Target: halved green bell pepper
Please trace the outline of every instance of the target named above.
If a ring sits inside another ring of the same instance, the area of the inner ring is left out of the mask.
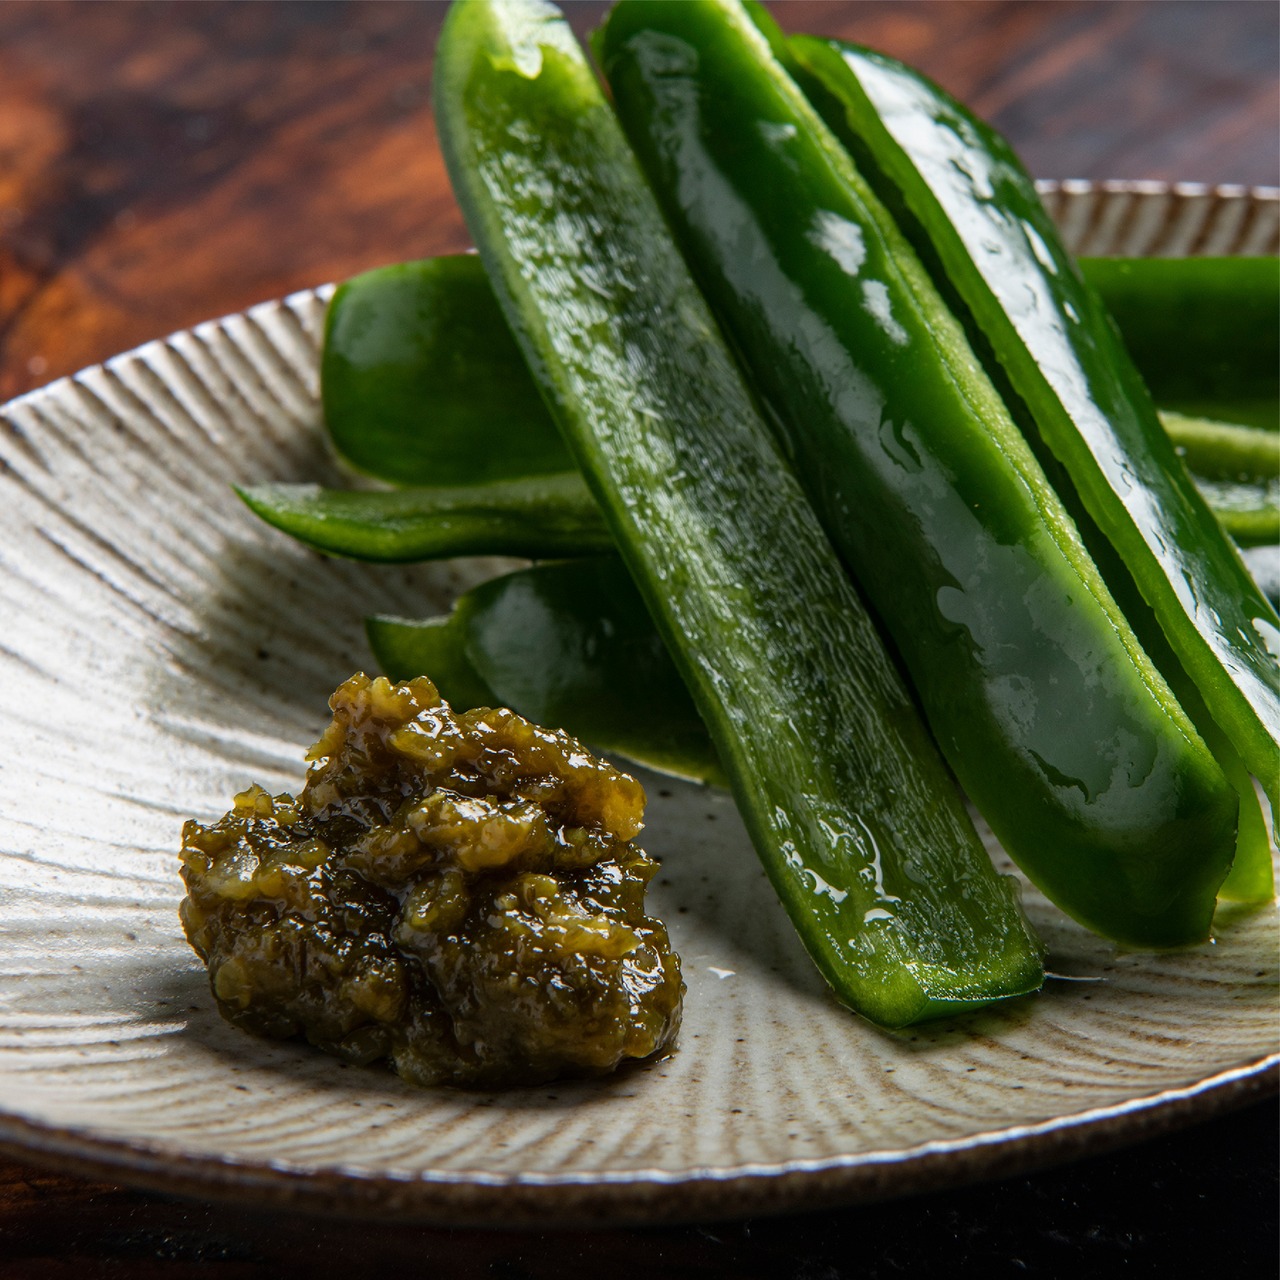
[[[473,253],[381,267],[339,285],[327,309],[321,360],[321,401],[330,438],[339,455],[361,472],[401,485],[461,486],[568,470],[573,465],[534,389],[521,354],[495,302],[478,258]]]

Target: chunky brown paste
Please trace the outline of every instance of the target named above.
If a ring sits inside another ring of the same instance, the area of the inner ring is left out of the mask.
[[[561,1075],[603,1073],[671,1046],[679,1026],[683,985],[664,925],[644,912],[644,892],[657,867],[633,842],[642,825],[644,794],[638,782],[588,753],[576,740],[498,708],[455,713],[425,678],[398,685],[356,674],[332,695],[332,723],[307,757],[313,764],[298,798],[249,787],[224,817],[208,826],[189,820],[183,830],[183,928],[207,967],[220,1010],[236,1026],[270,1037],[300,1036],[346,1061],[364,1064],[386,1059],[409,1081],[482,1087],[539,1082]]]

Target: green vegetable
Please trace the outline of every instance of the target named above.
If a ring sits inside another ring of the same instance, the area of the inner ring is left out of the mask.
[[[568,479],[573,463],[512,339],[477,255],[463,255],[374,270],[341,285],[330,304],[322,364],[322,382],[328,429],[341,453],[362,449],[364,470],[394,483],[468,486],[478,511],[491,501],[496,519],[489,534],[495,554],[585,555],[601,548],[597,528],[579,549],[565,543],[557,513],[502,487],[507,480],[555,475],[579,513],[589,501],[582,481]],[[476,524],[444,523],[438,502],[427,495],[399,502],[381,498],[364,504],[323,491],[272,485],[252,487],[241,494],[266,521],[332,554],[373,559],[391,558],[381,548],[423,547],[422,556],[469,555]],[[1215,433],[1213,449],[1181,448],[1193,420],[1171,414],[1163,415],[1195,482],[1227,529],[1241,545],[1278,541],[1275,467],[1260,467],[1259,449],[1276,448],[1257,432]],[[494,388],[502,388],[502,401],[494,419],[479,423],[474,407],[493,404]],[[536,551],[543,517],[555,526],[553,542]],[[380,359],[367,352],[370,330],[385,341]],[[459,347],[452,322],[464,315],[465,347]],[[387,333],[391,323],[420,326],[415,334]],[[1152,281],[1151,306],[1160,305],[1159,275]],[[498,485],[486,499],[480,485]],[[1081,264],[1090,279],[1094,262]],[[521,518],[510,519],[514,501]],[[385,321],[373,330],[374,315]]]
[[[941,162],[960,162],[952,144],[955,115],[965,115],[963,109],[893,60],[870,56],[872,70],[862,77],[880,89],[874,112],[869,99],[853,101],[842,78],[806,82],[839,125],[859,125],[846,139],[854,149],[871,156],[871,165],[891,200],[901,197],[875,166],[882,163],[912,207],[898,212],[948,276],[956,269],[955,237],[964,234],[972,258],[1000,286],[1021,330],[1042,342],[1036,358],[1061,372],[1066,361],[1033,320],[1037,311],[1049,312],[1037,291],[1065,290],[1060,319],[1076,317],[1069,260],[1058,247],[1059,280],[1045,279],[1048,249],[1020,233],[1031,224],[1011,221],[1029,199],[1039,209],[1030,181],[1022,173],[1018,199],[994,216],[990,196],[1004,175],[998,164],[981,175],[982,147],[968,154],[968,182]],[[1186,320],[1181,337],[1187,361],[1203,366],[1202,386],[1221,401],[1228,393],[1275,398],[1275,360],[1268,371],[1255,331],[1275,328],[1276,279],[1265,260],[1225,260],[1184,270],[1176,266],[1119,273],[1104,261],[1095,265],[1100,278],[1125,312],[1152,378],[1164,388],[1172,387],[1169,372],[1183,355],[1162,317],[1176,312]],[[1170,682],[1237,791],[1241,801],[1237,854],[1222,895],[1262,901],[1273,894],[1270,848],[1253,787],[1231,740],[1221,732],[1143,599],[1133,575],[1082,507],[1072,478],[1049,461],[1060,490],[1091,539],[1089,544],[1146,648]],[[1276,540],[1275,492],[1268,493],[1267,472],[1276,475],[1276,442],[1273,436],[1166,416],[1164,425],[1197,475],[1196,482],[1220,502],[1219,519],[1242,541]],[[1072,341],[1084,369],[1099,374],[1099,350],[1125,358],[1114,342],[1114,329],[1096,312],[1101,340],[1081,330]],[[1217,325],[1186,316],[1186,286],[1203,289],[1206,302],[1222,307],[1234,295],[1237,315]],[[1015,339],[997,326],[987,333],[1003,366],[1016,370],[1021,352]],[[1011,246],[1014,260],[1035,283],[1012,284],[1017,275],[1007,260],[993,270],[990,257]],[[1144,295],[1150,307],[1140,324],[1132,306],[1135,292]],[[977,202],[964,199],[970,180],[982,188]],[[864,51],[846,50],[844,67],[853,68]],[[1053,231],[1041,212],[1041,229],[1053,244]],[[1164,460],[1159,465],[1177,480],[1182,473]],[[794,46],[804,61],[804,42]],[[958,273],[962,294],[967,275]],[[1006,221],[1005,235],[994,224]],[[818,47],[819,66],[827,55]],[[1037,413],[1045,408],[1027,399]]]
[[[602,33],[603,62],[620,118],[696,274],[765,401],[770,404],[829,534],[895,642],[932,729],[962,785],[1015,861],[1065,911],[1100,932],[1135,945],[1176,945],[1207,937],[1217,891],[1233,859],[1238,806],[1235,794],[1110,596],[1072,523],[954,319],[897,226],[777,61],[739,5],[723,0],[620,0]]]
[[[453,488],[419,488],[384,491],[333,490],[310,484],[271,484],[237,487],[236,492],[257,515],[274,527],[327,554],[374,562],[405,562],[477,554],[495,554],[539,558],[593,555],[613,547],[607,527],[579,472],[555,472]],[[1199,490],[1213,501],[1215,513],[1239,546],[1253,546],[1280,542],[1280,481],[1256,470],[1257,454],[1275,450],[1277,438],[1247,428],[1168,416],[1183,462],[1217,468],[1217,474],[1192,476]],[[1201,454],[1198,449],[1206,442],[1213,447]]]
[[[835,42],[798,37],[787,45],[805,72],[804,85],[850,150],[870,156],[889,199],[902,198],[926,251],[967,308],[1048,450],[1060,460],[1088,513],[1121,557],[1211,714],[1268,792],[1275,813],[1280,797],[1280,619],[1256,587],[1227,537],[1181,467],[1158,421],[1155,407],[1095,292],[1084,283],[1062,246],[1030,180],[1004,140],[923,77],[889,58]]]
[[[663,772],[711,783],[724,780],[712,743],[623,565],[613,556],[528,568],[483,583],[461,596],[448,616],[419,621],[387,617],[368,619],[370,645],[383,671],[398,681],[428,673],[455,709],[503,705],[541,723],[561,728],[599,748]],[[1274,896],[1269,835],[1257,801],[1242,804],[1237,856],[1218,897],[1245,902],[1266,902]],[[1233,762],[1227,777],[1251,793],[1252,784],[1228,744],[1216,739],[1212,748]]]
[[[336,449],[368,473],[394,483],[424,485],[470,484],[571,469],[572,461],[510,335],[478,255],[470,254],[411,262],[366,272],[341,284],[328,305],[321,369],[326,422]],[[1247,406],[1262,407],[1277,426],[1277,391],[1266,397],[1257,333],[1267,334],[1263,301],[1276,292],[1272,259],[1209,258],[1205,259],[1082,259],[1081,271],[1120,321],[1124,340],[1161,405],[1160,389],[1177,373],[1175,388],[1187,383],[1198,408],[1177,414],[1251,424]],[[1274,341],[1269,353],[1271,383],[1277,379]],[[1171,333],[1166,310],[1172,305],[1180,322]]]
[[[236,488],[242,500],[264,520],[308,545],[331,554],[378,562],[400,562],[482,554],[502,554],[534,558],[580,555],[611,550],[612,540],[579,474],[570,471],[454,488],[420,488],[385,491],[342,491],[301,484],[273,484]]]
[[[659,770],[699,780],[716,781],[723,777],[712,744],[628,574],[616,556],[533,567],[492,579],[462,595],[448,616],[421,621],[381,617],[367,620],[371,647],[383,670],[398,681],[427,673],[455,709],[494,705],[509,706],[536,721],[561,728],[602,749]],[[1244,902],[1268,902],[1273,895],[1269,834],[1256,798],[1241,807],[1241,830],[1236,858],[1218,896]],[[1228,744],[1215,740],[1212,745],[1234,763],[1229,779],[1252,797],[1252,784]]]
[[[478,259],[472,254],[388,266],[364,274],[338,287],[327,310],[321,365],[321,398],[331,440],[339,454],[356,468],[393,484],[459,486],[566,470],[572,465],[552,423],[533,391],[524,361],[492,297]]]
[[[1126,347],[1157,404],[1193,416],[1203,416],[1277,430],[1280,421],[1280,257],[1208,258],[1095,259],[1080,262],[1085,279],[1097,292],[1119,328]]]
[[[422,622],[376,617],[367,622],[371,647],[383,670],[397,680],[428,673],[454,709],[507,705],[537,723],[561,728],[603,750],[614,751],[657,770],[709,781],[725,781],[704,725],[624,566],[614,555],[522,570],[484,582],[462,596],[447,617]]]
[[[1078,525],[1089,551],[1148,656],[1165,679],[1236,792],[1239,803],[1236,844],[1230,872],[1218,890],[1218,898],[1255,903],[1268,902],[1275,896],[1270,834],[1252,778],[1229,739],[1215,723],[1197,689],[1180,664],[1154,614],[1115,551],[1082,506],[1060,465],[1050,457],[1044,461]]]
[[[1162,425],[1203,497],[1210,504],[1223,528],[1240,547],[1280,543],[1280,433],[1262,431],[1243,426],[1167,413],[1161,415]]]
[[[450,177],[502,307],[548,406],[600,505],[625,561],[712,734],[758,854],[809,952],[841,998],[881,1024],[899,1025],[1033,989],[1041,982],[1040,955],[1007,882],[995,875],[865,613],[760,417],[688,272],[582,51],[556,10],[536,0],[474,0],[450,9],[435,62],[436,115]]]

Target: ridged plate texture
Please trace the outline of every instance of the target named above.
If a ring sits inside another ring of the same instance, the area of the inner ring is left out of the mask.
[[[412,1089],[381,1070],[346,1068],[300,1044],[256,1041],[223,1023],[177,921],[179,828],[187,816],[213,817],[252,779],[274,790],[295,788],[333,686],[369,662],[360,619],[372,612],[430,615],[495,562],[378,570],[320,558],[259,524],[229,492],[232,481],[340,480],[318,434],[317,344],[326,293],[322,288],[178,334],[21,398],[0,411],[0,1150],[161,1190],[358,1215],[502,1224],[699,1218],[886,1196],[1089,1152],[1239,1102],[1274,1085],[1277,1041],[1276,909],[1219,913],[1213,944],[1175,955],[1124,954],[1072,925],[1028,888],[1025,902],[1051,948],[1052,979],[1042,994],[998,1011],[896,1035],[879,1032],[835,1005],[803,953],[756,863],[728,795],[650,776],[646,846],[664,865],[651,895],[683,958],[689,990],[679,1051],[613,1079],[492,1095]],[[1096,253],[1276,252],[1276,192],[1046,183],[1046,198],[1077,250]]]

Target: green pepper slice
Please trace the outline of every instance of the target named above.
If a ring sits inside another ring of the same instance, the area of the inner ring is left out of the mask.
[[[429,673],[444,697],[457,708],[506,705],[539,724],[562,728],[603,751],[618,753],[648,767],[679,776],[723,784],[725,779],[704,725],[622,562],[613,555],[520,570],[486,581],[461,596],[448,616],[424,621],[377,617],[366,621],[370,644],[384,672],[398,680]]]
[[[758,412],[683,261],[586,59],[557,10],[537,0],[471,0],[450,9],[437,50],[436,116],[450,177],[502,308],[555,420],[600,505],[624,559],[714,739],[757,853],[810,954],[841,998],[876,1022],[896,1026],[1034,989],[1041,982],[1041,956],[1008,883],[995,874],[873,628]]]
[[[1191,417],[1205,417],[1278,430],[1280,420],[1280,257],[1192,257],[1188,258],[1109,258],[1080,260],[1082,276],[1101,298],[1157,405]]]
[[[952,316],[897,226],[778,62],[740,5],[717,0],[622,0],[610,14],[600,46],[619,116],[697,276],[779,425],[828,532],[895,642],[935,736],[962,785],[1015,861],[1065,911],[1100,932],[1135,945],[1176,945],[1207,937],[1217,891],[1233,859],[1238,806],[1234,792],[1110,596],[1071,521]]]
[[[836,42],[803,37],[787,42],[812,97],[850,151],[865,155],[904,202],[941,271],[968,309],[1049,450],[1061,461],[1089,514],[1120,555],[1217,723],[1267,790],[1276,815],[1280,791],[1280,620],[1245,569],[1241,559],[1177,460],[1152,402],[1098,296],[1077,273],[1022,166],[1002,138],[921,75],[882,55]]]
[[[250,509],[272,526],[325,553],[373,562],[409,562],[469,555],[507,555],[541,559],[608,552],[613,544],[595,503],[577,472],[547,474],[458,487],[407,488],[384,491],[343,491],[305,484],[273,484],[239,487],[235,490]]]
[[[406,485],[461,486],[568,470],[573,465],[531,382],[522,355],[505,324],[476,255],[457,255],[387,266],[363,274],[338,286],[327,308],[320,368],[322,405],[330,439],[339,455],[357,470],[392,483]]]

